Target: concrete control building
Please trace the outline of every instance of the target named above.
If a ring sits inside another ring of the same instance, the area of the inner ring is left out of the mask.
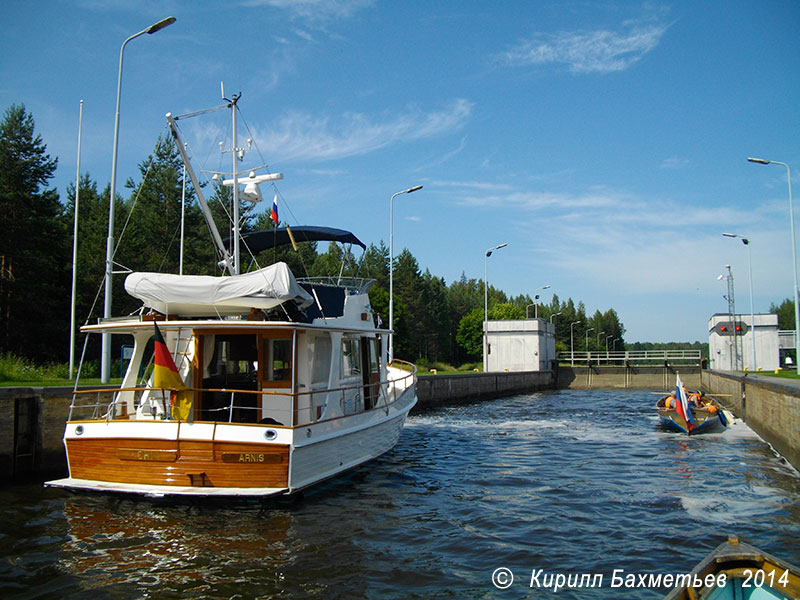
[[[488,348],[487,357],[487,372],[507,371],[511,372],[528,371],[547,371],[552,369],[553,362],[556,358],[555,345],[555,326],[542,318],[517,320],[492,320],[485,322]]]
[[[709,322],[709,343],[710,365],[711,370],[734,371],[746,369],[750,371],[763,370],[773,370],[780,367],[780,360],[778,318],[777,314],[755,314],[752,319],[750,314],[731,315],[726,313],[713,315]],[[754,339],[756,355],[756,364],[753,359],[753,343]]]

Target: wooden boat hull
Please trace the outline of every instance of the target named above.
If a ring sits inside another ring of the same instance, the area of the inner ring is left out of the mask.
[[[84,421],[67,423],[65,439],[70,474],[68,478],[46,482],[48,486],[82,490],[135,493],[151,496],[256,496],[288,495],[335,476],[377,457],[395,446],[408,413],[417,401],[414,387],[410,387],[389,408],[381,407],[355,415],[295,428],[270,425],[232,423],[157,421]]]
[[[691,582],[704,582],[696,586],[691,585],[675,588],[665,596],[663,600],[768,600],[779,599],[800,600],[800,568],[772,556],[731,536],[728,541],[721,544],[696,566],[691,572]],[[725,579],[723,585],[717,585],[721,579]]]

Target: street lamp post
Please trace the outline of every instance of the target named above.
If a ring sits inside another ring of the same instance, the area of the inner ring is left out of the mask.
[[[608,341],[609,339],[615,337],[612,335],[607,335],[605,341],[605,345],[607,357],[608,360]]]
[[[787,177],[789,196],[789,210],[792,248],[794,291],[795,327],[795,355],[796,373],[800,376],[800,360],[796,360],[800,357],[800,303],[798,299],[797,258],[793,209],[790,166],[786,163],[758,158],[748,158],[747,160],[754,163],[763,164],[776,164],[784,166],[787,171]]]
[[[129,37],[123,42],[120,51],[116,105],[112,161],[112,168],[109,199],[109,218],[106,251],[105,293],[104,298],[104,318],[108,319],[111,315],[113,263],[115,194],[118,148],[121,88],[124,50],[128,42],[144,34],[152,34],[172,24],[177,20],[173,17],[168,17]],[[110,358],[111,346],[110,333],[102,333],[101,366],[101,382],[108,383],[110,371]]]
[[[601,335],[605,334],[605,332],[603,331],[601,331],[597,333],[596,340],[597,345],[599,346],[599,339]]]
[[[552,325],[553,321],[553,318],[562,314],[562,311],[558,311],[560,312],[555,313],[550,316],[550,322]]]
[[[539,296],[535,295],[534,301],[535,299],[535,318],[538,318],[538,302]],[[545,290],[551,288],[550,284],[549,284],[539,288],[538,289],[534,291]]]
[[[488,259],[492,254],[493,251],[507,246],[507,243],[503,243],[485,250],[484,284],[485,298],[485,318],[483,326],[483,368],[484,372],[487,372],[488,366],[488,343],[487,339],[488,319],[488,283],[487,279],[488,267]]]
[[[393,351],[393,201],[396,196],[415,192],[423,188],[422,184],[403,190],[392,195],[390,199],[390,287],[389,320],[389,363],[391,364],[394,358]]]
[[[579,321],[572,322],[570,326],[570,341],[571,361],[571,365],[575,366],[574,365],[574,354],[573,333],[573,329],[574,325],[581,323],[580,319]]]
[[[588,334],[589,332],[594,330],[594,326],[586,330],[585,335],[585,349],[587,353],[587,363],[589,359],[588,338]]]
[[[751,335],[753,358],[753,370],[757,371],[758,369],[756,355],[756,344],[755,335],[756,327],[754,317],[753,292],[752,267],[752,256],[749,239],[737,234],[727,233],[723,233],[722,236],[733,238],[740,238],[745,246],[746,245],[748,249],[749,269],[749,287],[750,297],[751,329],[752,327]]]

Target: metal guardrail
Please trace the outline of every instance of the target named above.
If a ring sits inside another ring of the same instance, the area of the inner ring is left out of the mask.
[[[395,359],[395,363],[402,363],[411,368],[405,375],[396,379],[388,379],[368,384],[361,382],[345,386],[292,393],[288,392],[221,388],[185,388],[186,391],[230,394],[230,404],[206,410],[210,412],[218,412],[222,417],[213,421],[230,423],[241,422],[233,418],[236,411],[262,411],[261,406],[236,405],[236,397],[254,396],[258,397],[275,396],[286,399],[287,407],[283,409],[272,407],[272,411],[283,413],[290,417],[289,427],[298,427],[323,422],[330,419],[313,419],[314,396],[325,396],[324,406],[334,398],[338,398],[345,416],[367,410],[386,409],[396,402],[416,380],[416,365]],[[134,413],[129,413],[126,402],[117,402],[116,396],[123,391],[135,394],[134,405],[138,407],[147,391],[149,399],[161,400],[163,411],[152,417],[164,420],[179,420],[172,417],[172,390],[149,387],[134,387],[136,388],[97,389],[74,391],[68,420],[129,420]],[[365,387],[377,386],[377,395],[374,405],[368,409],[356,409],[363,400],[360,396]],[[298,407],[298,399],[302,396],[310,396],[309,407]],[[349,402],[347,392],[355,392],[358,399],[354,402]],[[300,413],[309,413],[303,419]],[[354,410],[347,410],[348,405]],[[81,402],[82,397],[87,401]]]
[[[558,360],[564,362],[594,364],[641,365],[651,365],[660,363],[700,365],[702,360],[702,354],[700,350],[646,350],[644,351],[615,351],[575,352],[563,351],[558,354]]]

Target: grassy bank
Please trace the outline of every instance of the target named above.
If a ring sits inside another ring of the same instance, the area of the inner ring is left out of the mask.
[[[770,371],[760,371],[753,373],[751,370],[750,374],[754,374],[760,376],[765,376],[777,378],[800,380],[800,376],[798,376],[796,370],[781,369],[776,372]]]
[[[26,358],[17,356],[11,353],[0,354],[0,387],[21,387],[70,386],[74,385],[74,378],[69,377],[69,365],[56,363],[38,365]],[[81,385],[100,385],[99,366],[98,362],[89,362],[82,367]],[[119,360],[112,364],[111,373],[119,372]],[[120,383],[122,378],[112,378],[111,383]]]

